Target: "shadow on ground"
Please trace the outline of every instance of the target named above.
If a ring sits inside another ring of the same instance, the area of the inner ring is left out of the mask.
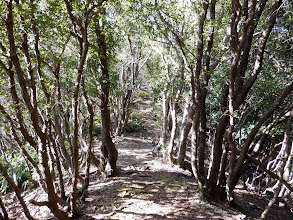
[[[196,180],[192,177],[190,173],[170,164],[165,163],[161,160],[152,156],[152,140],[136,134],[128,134],[124,137],[116,139],[115,143],[119,152],[118,166],[120,169],[118,176],[106,179],[97,178],[91,181],[88,193],[88,197],[82,211],[87,215],[80,219],[228,219],[238,219],[240,213],[226,208],[226,210],[202,201],[198,197]]]

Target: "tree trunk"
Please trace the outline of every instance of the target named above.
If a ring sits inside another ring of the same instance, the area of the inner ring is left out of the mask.
[[[53,139],[52,135],[49,136],[49,137],[52,143],[52,147],[54,151],[54,157],[53,157],[56,162],[57,171],[58,171],[57,173],[59,181],[59,186],[61,198],[64,200],[66,200],[64,184],[63,177],[62,169],[60,161],[60,158],[58,153],[56,144]]]
[[[92,154],[93,136],[93,130],[94,116],[94,112],[92,104],[88,97],[87,92],[85,87],[84,76],[82,79],[82,86],[83,94],[86,100],[87,107],[89,115],[89,143],[86,152],[86,174],[84,183],[83,188],[83,190],[86,190],[88,188],[89,184],[90,167]]]
[[[117,168],[116,164],[118,157],[118,152],[114,144],[110,135],[110,128],[111,124],[110,115],[109,111],[107,107],[103,111],[103,107],[105,107],[105,100],[102,99],[101,105],[102,129],[102,145],[101,150],[104,157],[104,158],[108,159],[111,169],[110,171],[106,171],[109,173],[106,175],[112,176],[117,174]],[[106,166],[106,163],[103,165]]]
[[[293,143],[291,137],[290,139],[292,128],[293,115],[292,112],[287,122],[283,143],[284,150],[284,154],[279,165],[280,178],[276,184],[274,191],[274,196],[270,201],[266,208],[263,212],[261,216],[261,219],[265,219],[267,214],[268,213],[270,209],[276,201],[279,195],[282,186],[281,179],[284,178],[284,173],[286,166],[286,164],[292,159],[288,157],[291,155],[291,151],[293,146]]]
[[[35,219],[31,216],[29,211],[25,203],[23,198],[20,193],[20,191],[18,187],[14,182],[9,176],[5,170],[5,169],[0,162],[0,171],[8,183],[12,188],[15,192],[18,199],[19,199],[20,203],[22,206],[26,217],[30,220],[34,220]],[[2,208],[2,202],[1,200],[1,205],[2,211],[4,206]],[[7,216],[7,211],[6,214]],[[3,210],[5,211],[5,209]],[[4,213],[5,216],[5,212]]]
[[[18,186],[18,184],[17,175],[15,170],[11,164],[8,160],[7,156],[6,151],[4,148],[5,144],[2,140],[0,140],[0,144],[1,154],[4,160],[9,167],[12,173],[12,178],[15,184]],[[12,147],[12,144],[11,145]]]
[[[168,92],[164,90],[163,95],[162,101],[163,115],[162,129],[161,134],[159,144],[162,148],[163,149],[165,150],[165,146],[167,141],[167,133],[168,121],[169,107]]]
[[[9,1],[7,4],[7,8],[8,10],[6,23],[7,33],[9,44],[11,63],[13,64],[14,70],[11,71],[12,67],[7,71],[10,77],[11,86],[11,93],[14,103],[20,103],[20,99],[16,90],[14,76],[16,72],[19,87],[21,88],[21,95],[27,109],[29,113],[32,128],[39,142],[39,149],[34,140],[28,133],[24,127],[21,129],[25,138],[28,138],[30,144],[35,147],[36,150],[39,150],[40,155],[39,159],[45,175],[46,184],[46,188],[48,196],[48,206],[55,216],[59,218],[67,219],[67,215],[59,209],[53,183],[52,176],[50,172],[48,162],[48,158],[47,143],[50,142],[47,135],[48,130],[43,131],[44,123],[42,115],[39,114],[36,98],[36,91],[33,73],[32,68],[31,70],[27,42],[27,35],[24,31],[23,36],[23,48],[26,59],[28,66],[28,70],[30,77],[30,81],[33,92],[33,97],[32,101],[30,96],[31,92],[26,79],[27,75],[23,70],[18,55],[18,49],[15,43],[14,29],[13,6],[13,1]],[[25,213],[28,218],[32,219],[20,195],[18,195],[20,201],[25,209]],[[23,118],[20,111],[17,115],[20,120],[20,124],[23,125]],[[18,189],[14,189],[17,194]],[[15,187],[12,185],[13,189]]]
[[[102,71],[101,80],[101,87],[102,91],[101,98],[101,105],[100,105],[102,121],[102,149],[103,156],[109,160],[110,167],[111,169],[109,173],[111,177],[117,173],[117,169],[116,164],[118,157],[118,152],[114,144],[110,135],[111,125],[111,121],[109,108],[108,104],[109,100],[109,94],[110,84],[108,64],[107,48],[105,36],[103,32],[103,28],[98,25],[95,27],[97,39],[97,43],[99,48],[99,55],[101,63],[101,73]]]
[[[60,123],[61,119],[60,114],[61,112],[59,104],[55,109],[54,120],[54,130],[55,128],[57,138],[59,143],[57,147],[59,149],[62,160],[62,164],[65,169],[68,170],[72,168],[72,159],[69,155],[68,152],[65,147],[65,143],[64,136],[62,132],[62,128]],[[70,170],[71,172],[73,171],[71,170]]]
[[[79,160],[78,162],[79,154],[79,147],[78,143],[79,129],[79,108],[78,110],[79,104],[79,95],[84,69],[89,48],[88,35],[88,24],[89,14],[92,9],[88,9],[84,15],[82,22],[77,22],[79,19],[74,16],[73,9],[70,0],[65,0],[66,8],[67,8],[67,12],[71,20],[73,27],[77,27],[75,26],[78,25],[78,29],[74,28],[75,33],[74,33],[77,37],[79,45],[79,55],[78,68],[75,88],[74,89],[73,100],[72,106],[73,104],[73,135],[72,142],[73,164],[74,178],[73,185],[72,200],[71,200],[73,216],[79,216],[80,212],[77,206],[77,183],[79,176]]]
[[[200,197],[202,199],[206,198],[206,189],[207,179],[203,174],[199,172],[198,161],[198,147],[197,142],[198,142],[197,138],[198,138],[197,134],[199,129],[199,116],[198,112],[195,112],[195,114],[193,118],[192,119],[192,124],[191,135],[192,133],[191,142],[191,163],[192,171],[195,177],[197,178],[198,182]]]
[[[121,134],[125,132],[125,127],[128,121],[130,104],[131,102],[132,90],[128,89],[130,90],[127,90],[126,94],[121,96],[120,98],[119,105],[117,122],[116,135],[120,136]]]
[[[186,155],[186,144],[187,138],[191,128],[192,124],[192,118],[193,118],[195,113],[195,109],[193,105],[189,102],[189,97],[187,100],[186,98],[186,103],[184,109],[183,118],[181,127],[180,132],[180,136],[178,150],[179,151],[178,156],[178,163],[181,168],[184,168],[184,162]]]
[[[46,141],[41,141],[39,138],[39,155],[40,153],[39,157],[40,163],[42,166],[45,178],[46,186],[46,191],[48,196],[48,200],[47,205],[48,207],[57,218],[62,219],[68,219],[68,217],[66,213],[59,209],[58,205],[58,201],[59,201],[55,192],[52,175],[50,172],[48,161],[48,154],[47,150]]]
[[[178,106],[178,102],[177,100],[173,100],[173,102],[170,102],[170,110],[172,121],[172,128],[170,137],[169,144],[167,148],[167,157],[169,161],[173,163],[174,161],[174,154],[173,156],[174,151],[175,139],[177,127],[177,118]]]
[[[3,220],[9,220],[8,214],[3,202],[0,196],[0,205],[3,215],[4,216],[1,216]]]

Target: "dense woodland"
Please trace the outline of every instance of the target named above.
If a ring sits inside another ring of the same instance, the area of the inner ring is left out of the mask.
[[[271,200],[261,216],[265,218],[271,206],[279,199],[290,200],[293,180],[293,131],[292,127],[293,117],[293,2],[289,0],[87,0],[2,0],[0,4],[0,77],[0,219],[9,219],[9,215],[1,196],[11,192],[15,193],[28,219],[34,219],[21,193],[31,187],[41,187],[47,195],[47,201],[29,201],[36,206],[47,206],[57,219],[67,219],[80,215],[78,199],[85,196],[90,182],[90,166],[99,166],[99,175],[110,178],[119,174],[117,163],[120,156],[112,139],[130,130],[141,131],[139,116],[132,114],[132,103],[142,90],[152,99],[153,115],[160,131],[154,139],[154,152],[165,160],[193,173],[201,198],[218,203],[226,200],[233,207],[235,186],[241,181],[255,191],[271,193]],[[99,156],[92,153],[93,143],[97,139],[102,142]],[[64,177],[71,177],[70,187],[64,183]],[[82,187],[78,187],[78,181],[82,181]]]

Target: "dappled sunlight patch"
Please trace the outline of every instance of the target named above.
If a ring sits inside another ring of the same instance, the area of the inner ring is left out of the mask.
[[[28,208],[33,216],[38,216],[38,219],[47,219],[49,215],[50,216],[53,217],[49,208],[45,206],[40,207],[34,205],[30,203],[30,200],[41,201],[47,201],[48,197],[46,193],[44,192],[42,188],[38,187],[39,188],[32,189],[28,191],[23,192],[22,195],[26,204],[27,204]],[[6,207],[9,207],[10,211],[9,216],[12,219],[26,219],[26,218],[21,205],[20,205],[19,201],[16,196],[15,193],[9,193],[4,196],[2,196],[6,198],[4,199]]]
[[[172,192],[177,191],[182,188],[186,187],[184,182],[180,182],[176,180],[172,177],[164,176],[159,176],[158,178],[161,182],[160,184],[164,187],[167,192]]]
[[[133,143],[136,142],[140,144],[147,143],[149,143],[149,140],[145,140],[145,139],[141,137],[136,137],[135,135],[131,135],[133,136],[124,137],[123,142],[122,140],[121,144],[125,143],[129,143],[127,142],[130,141]]]
[[[149,201],[137,199],[132,198],[132,199],[127,200],[124,205],[121,206],[120,209],[114,210],[113,213],[110,213],[111,217],[111,219],[158,219],[158,217],[163,217],[174,211],[174,208],[169,206],[170,205],[164,205],[158,204],[152,201]]]
[[[139,184],[135,183],[133,184],[123,184],[122,187],[117,189],[118,193],[118,196],[123,198],[126,197],[131,197],[133,198],[139,196],[137,195],[143,192],[143,190],[147,187],[143,184]]]
[[[184,170],[175,165],[167,163],[161,159],[152,157],[152,138],[144,133],[132,133],[119,137],[115,137],[115,143],[119,152],[119,157],[117,163],[119,171],[117,176],[109,178],[102,178],[99,173],[93,170],[87,196],[84,203],[81,204],[81,210],[84,215],[79,219],[110,219],[129,220],[134,219],[138,220],[145,219],[243,219],[241,215],[237,211],[233,212],[227,207],[224,208],[212,205],[199,199],[198,189],[196,180],[189,171]],[[35,207],[32,213],[40,219],[46,219],[52,216],[45,207]],[[36,194],[28,194],[26,202]],[[99,147],[96,143],[94,147],[96,153],[99,151]],[[72,189],[66,188],[66,193]],[[16,209],[22,212],[21,208]],[[37,197],[41,200],[45,198]],[[25,219],[22,213],[23,218],[17,219]]]

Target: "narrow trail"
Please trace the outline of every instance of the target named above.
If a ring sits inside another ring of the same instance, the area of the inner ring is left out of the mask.
[[[189,171],[185,171],[175,166],[168,163],[164,163],[161,158],[154,158],[152,154],[152,142],[157,133],[150,100],[140,101],[135,104],[136,110],[142,113],[143,121],[144,119],[145,130],[139,133],[127,133],[120,137],[115,137],[114,141],[119,153],[119,156],[117,164],[119,169],[118,175],[110,178],[104,178],[97,172],[95,172],[96,168],[92,167],[93,171],[90,178],[90,184],[85,202],[79,202],[79,206],[83,215],[79,219],[87,220],[102,219],[136,220],[153,219],[191,220],[198,219],[247,219],[244,214],[229,207],[222,205],[211,204],[199,199],[196,180]],[[257,218],[261,213],[268,201],[265,197],[248,192],[242,189],[236,189],[236,195],[243,211],[249,215]],[[46,219],[55,220],[50,211],[47,207],[37,207],[29,203],[30,199],[34,199],[40,201],[45,201],[47,196],[39,187],[22,193],[32,215],[37,219]],[[11,219],[26,219],[19,203],[13,192],[5,196],[4,202],[9,211]],[[292,215],[286,214],[287,209],[274,206],[273,211],[269,214],[268,219],[292,219]],[[96,155],[99,154],[99,141],[96,141],[94,150]],[[66,184],[66,194],[71,191],[70,184]],[[69,181],[69,177],[65,177],[65,182]]]
[[[152,141],[156,134],[154,123],[152,119],[152,109],[150,105],[150,101],[144,101],[139,103],[139,109],[143,114],[146,130],[140,133],[128,133],[121,137],[116,137],[114,140],[119,153],[118,166],[120,170],[118,176],[105,179],[97,178],[92,180],[90,185],[86,202],[82,210],[85,215],[80,219],[125,219],[129,220],[134,219],[202,219],[241,219],[243,215],[238,212],[212,205],[199,200],[196,180],[192,177],[190,173],[170,164],[162,162],[162,159],[152,157]]]
[[[136,220],[151,219],[180,219],[184,220],[193,219],[244,219],[244,215],[237,211],[234,211],[226,207],[212,205],[199,199],[196,180],[189,171],[185,171],[171,164],[162,162],[161,158],[154,158],[152,154],[152,142],[157,132],[155,129],[155,122],[153,119],[153,110],[149,100],[145,101],[140,101],[136,106],[143,116],[145,130],[140,133],[127,133],[123,136],[114,138],[114,141],[119,153],[118,163],[119,173],[116,177],[104,178],[95,171],[91,174],[89,187],[85,202],[79,202],[79,206],[83,215],[79,219],[87,220],[102,219]],[[45,219],[56,220],[47,207],[37,207],[29,203],[30,199],[34,199],[40,201],[46,201],[46,194],[39,187],[22,193],[31,213],[36,219]],[[10,212],[11,219],[26,219],[19,202],[12,192],[5,197],[6,204]],[[97,140],[94,151],[97,156],[99,151],[99,143]],[[67,193],[71,191],[70,183],[66,189]],[[67,176],[65,181],[69,181]],[[97,170],[94,166],[92,169]]]

